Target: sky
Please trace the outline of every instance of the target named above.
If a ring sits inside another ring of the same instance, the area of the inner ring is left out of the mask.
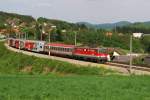
[[[0,0],[0,11],[4,11],[8,12],[21,14],[30,15],[36,18],[40,17],[44,17],[52,19],[58,19],[67,21],[72,22],[88,22],[96,24],[105,23],[112,23],[120,21],[140,22],[146,21],[150,21],[150,11],[149,13],[150,5],[150,0]]]

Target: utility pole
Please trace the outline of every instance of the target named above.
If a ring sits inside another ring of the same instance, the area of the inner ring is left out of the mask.
[[[49,32],[49,43],[51,42],[51,31],[57,27],[55,26],[51,26],[51,28]],[[50,56],[51,52],[50,53],[51,47],[49,44],[49,56]],[[45,26],[47,25],[46,23]]]
[[[41,42],[42,40],[42,30],[41,32]]]
[[[19,33],[19,51],[20,49],[20,31]]]
[[[51,29],[49,32],[49,44],[51,42],[51,38],[50,33],[51,35]]]
[[[75,42],[74,40],[75,47],[77,44],[77,39],[76,41],[77,37],[77,33],[75,32],[74,31],[75,35]]]
[[[133,60],[132,55],[132,35],[130,35],[130,65],[129,72],[132,73],[132,58]]]
[[[49,44],[51,42],[50,38],[52,37],[50,37],[51,31],[50,29],[49,36]],[[50,46],[52,45],[49,45],[49,57],[51,53],[50,52],[51,47]]]

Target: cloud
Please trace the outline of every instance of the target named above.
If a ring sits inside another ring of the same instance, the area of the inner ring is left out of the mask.
[[[42,16],[50,18],[67,20],[76,22],[77,21],[85,21],[99,23],[114,22],[123,20],[134,21],[144,21],[149,20],[150,16],[149,12],[150,4],[150,0],[1,0],[0,3],[0,10],[5,11],[23,14],[30,15],[37,17]]]
[[[48,7],[48,8],[53,6],[49,3],[39,3],[32,6],[33,7]]]

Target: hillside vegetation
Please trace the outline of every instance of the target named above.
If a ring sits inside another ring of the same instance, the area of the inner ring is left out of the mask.
[[[54,19],[50,19],[41,17],[36,20],[32,17],[23,15],[0,12],[0,30],[5,29],[8,31],[3,32],[13,37],[17,37],[18,39],[19,35],[18,34],[22,33],[21,37],[24,38],[30,39],[43,40],[48,41],[48,34],[50,34],[51,42],[62,42],[68,44],[74,44],[75,38],[75,34],[77,38],[77,44],[84,45],[82,46],[101,47],[112,47],[124,49],[128,51],[129,49],[129,43],[130,39],[129,36],[134,32],[139,32],[150,33],[150,26],[149,22],[139,23],[132,23],[124,21],[112,24],[111,23],[112,28],[111,29],[105,28],[102,29],[98,28],[94,28],[98,26],[94,26],[90,27],[85,24],[87,23],[71,23],[64,21]],[[150,52],[149,48],[149,43],[144,37],[140,39],[133,38],[133,51],[139,53]],[[18,30],[20,31],[15,31],[12,29],[15,27],[11,25],[15,25],[19,27]],[[56,26],[56,28],[52,30],[51,26]],[[112,33],[112,35],[110,36],[106,34],[108,33]],[[118,27],[113,27],[116,26]]]
[[[13,13],[8,13],[0,11],[0,25],[2,25],[6,23],[8,19],[9,20],[10,20],[14,18],[19,19],[24,22],[29,23],[33,22],[34,21],[36,20],[31,16],[25,15],[21,15]]]

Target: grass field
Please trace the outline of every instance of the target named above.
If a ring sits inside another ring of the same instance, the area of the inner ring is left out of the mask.
[[[128,76],[114,75],[115,72],[101,68],[93,68],[87,67],[87,68],[80,66],[58,61],[53,60],[41,59],[35,57],[31,57],[24,55],[8,51],[4,46],[2,42],[0,42],[0,100],[150,100],[150,76],[133,76],[135,75]]]
[[[54,75],[42,76],[43,75],[37,76],[39,75],[33,76],[29,75],[15,76],[8,76],[4,75],[6,76],[0,76],[0,100],[150,100],[150,94],[149,96],[150,89],[150,85],[149,87],[150,81],[150,77],[148,76],[132,76],[128,77],[122,76],[100,76],[102,77],[94,76],[67,76],[63,77]]]

